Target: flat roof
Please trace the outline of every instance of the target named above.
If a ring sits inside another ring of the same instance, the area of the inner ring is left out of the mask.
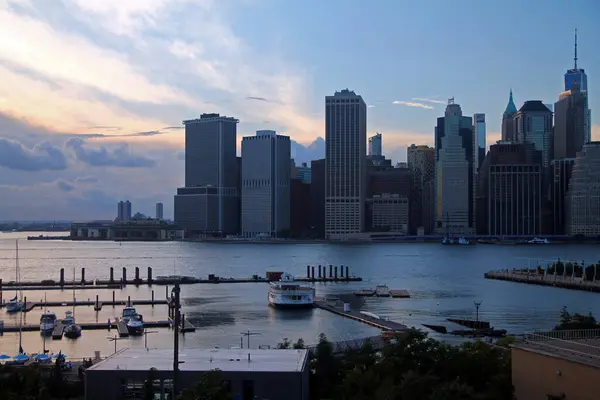
[[[537,340],[527,340],[519,342],[515,342],[511,347],[526,351],[557,358],[563,359],[568,361],[580,363],[600,368],[600,338],[575,340],[566,340],[549,338],[545,340],[535,339]]]
[[[184,349],[179,352],[179,361],[184,363],[180,364],[180,371],[206,371],[217,369],[224,371],[286,372],[301,372],[305,367],[308,354],[308,350],[302,349],[298,350],[294,349]],[[173,349],[139,349],[129,348],[121,350],[91,367],[86,371],[113,371],[118,370],[141,371],[147,371],[151,368],[155,368],[161,371],[173,371]]]

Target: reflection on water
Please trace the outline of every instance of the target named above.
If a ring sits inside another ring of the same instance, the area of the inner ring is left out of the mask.
[[[351,273],[363,277],[364,282],[315,285],[318,296],[336,295],[355,309],[367,310],[410,326],[419,326],[423,323],[441,324],[454,328],[445,318],[474,318],[475,312],[474,301],[481,301],[480,318],[491,322],[493,326],[517,333],[538,329],[550,329],[557,321],[560,310],[565,304],[573,311],[600,314],[598,294],[488,280],[482,278],[486,270],[527,266],[527,259],[597,259],[596,247],[584,245],[521,246],[510,247],[496,246],[445,246],[430,244],[331,245],[327,244],[293,245],[212,244],[175,242],[159,243],[138,243],[35,241],[22,240],[19,245],[22,280],[58,279],[60,268],[65,268],[65,276],[70,277],[74,268],[78,279],[84,266],[87,279],[108,278],[110,266],[114,268],[116,280],[120,278],[122,267],[126,267],[128,276],[132,277],[136,266],[145,279],[147,267],[152,267],[154,276],[175,274],[204,277],[212,273],[226,277],[264,276],[266,271],[286,271],[298,275],[306,274],[306,265],[349,265]],[[342,340],[378,334],[378,330],[321,310],[278,310],[267,306],[267,283],[227,284],[182,285],[182,314],[199,329],[181,336],[182,347],[239,346],[241,332],[250,330],[261,334],[250,339],[252,346],[275,345],[285,337],[294,340],[302,336],[308,344],[315,342],[322,331],[331,339]],[[72,357],[93,356],[94,349],[106,354],[114,352],[114,343],[107,339],[115,335],[114,331],[84,331],[80,339],[46,340],[46,347],[56,352],[62,350]],[[14,234],[0,234],[0,277],[5,281],[14,280]],[[115,292],[116,300],[150,299],[153,291],[157,299],[164,298],[169,287],[156,285],[124,288]],[[373,287],[378,284],[386,284],[392,289],[407,289],[412,296],[408,299],[354,297],[352,293],[360,288]],[[104,322],[120,315],[122,307],[105,306],[98,312],[87,306],[75,308],[77,322]],[[48,301],[66,301],[72,298],[72,290],[23,291],[30,301],[38,301],[47,296]],[[157,329],[148,338],[149,347],[171,347],[172,333],[169,329]],[[78,290],[74,293],[78,300],[111,300],[112,290]],[[167,307],[135,306],[146,320],[167,320]],[[0,353],[14,354],[18,349],[18,334],[8,333],[0,338]],[[40,351],[44,345],[38,331],[23,334],[24,347],[27,352]],[[138,337],[117,341],[117,347],[144,347],[144,339]],[[42,310],[37,308],[23,316],[25,324],[38,324]],[[7,325],[17,324],[19,316],[0,311],[0,318]],[[51,308],[62,319],[69,307]],[[2,292],[4,300],[15,295],[13,290]]]

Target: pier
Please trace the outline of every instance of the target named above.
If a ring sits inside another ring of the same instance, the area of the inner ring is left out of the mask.
[[[104,330],[115,329],[119,329],[117,321],[113,321],[109,324],[108,322],[98,322],[76,323],[84,330]],[[144,321],[144,326],[147,328],[169,328],[171,325],[168,320],[160,320],[158,321]],[[31,325],[33,324],[22,325],[22,331],[27,332],[40,331],[40,324]],[[19,325],[4,325],[1,332],[19,332]]]
[[[573,290],[586,291],[600,293],[600,281],[592,280],[586,280],[582,277],[563,276],[543,274],[539,274],[537,270],[503,270],[501,271],[494,271],[485,273],[484,276],[487,279],[499,280],[534,285],[554,287]]]
[[[317,308],[354,320],[377,328],[386,331],[404,331],[408,329],[407,326],[397,322],[381,318],[377,318],[363,314],[358,311],[349,309],[345,310],[342,303],[323,300],[317,300],[314,304]]]
[[[23,311],[28,312],[37,307],[45,308],[50,307],[62,307],[85,306],[93,306],[95,311],[100,311],[103,306],[120,306],[149,305],[168,305],[168,300],[164,299],[150,299],[132,300],[129,298],[126,300],[117,300],[116,301],[114,291],[112,300],[104,301],[100,301],[97,295],[96,300],[76,301],[45,301],[35,302],[27,301],[27,298],[25,297],[24,307]],[[0,308],[6,306],[5,302],[4,304],[0,304]]]

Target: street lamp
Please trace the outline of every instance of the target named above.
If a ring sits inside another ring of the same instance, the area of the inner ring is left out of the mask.
[[[250,349],[250,336],[256,335],[260,335],[260,333],[256,332],[252,332],[249,330],[246,332],[241,332],[242,337],[241,338],[241,344],[243,336],[246,336],[247,338],[247,348]],[[244,347],[242,346],[241,346],[242,348]]]
[[[147,340],[147,335],[152,333],[156,333],[159,331],[148,331],[146,328],[143,333],[145,342],[145,348],[148,349]]]
[[[478,302],[474,301],[474,304],[476,308],[476,321],[478,324],[479,320],[479,311],[480,305],[483,303],[480,301]]]
[[[117,351],[117,341],[125,338],[118,337],[115,333],[115,336],[113,337],[107,337],[108,340],[114,342],[115,350],[114,348],[114,353],[118,352]]]

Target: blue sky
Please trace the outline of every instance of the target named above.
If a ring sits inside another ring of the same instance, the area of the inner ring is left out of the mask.
[[[512,86],[517,107],[530,98],[553,104],[562,88],[564,72],[573,65],[573,30],[579,29],[579,64],[588,74],[594,138],[600,140],[600,126],[593,113],[600,104],[595,77],[600,76],[600,25],[600,2],[574,1],[567,4],[544,1],[378,1],[338,0],[297,2],[284,0],[0,0],[0,200],[0,219],[46,218],[113,218],[116,200],[130,198],[136,211],[151,213],[155,201],[165,201],[165,214],[172,215],[172,194],[183,181],[181,121],[204,112],[216,112],[240,118],[239,139],[259,129],[274,129],[307,146],[323,133],[324,97],[344,87],[357,91],[369,105],[368,134],[378,131],[384,134],[384,151],[395,160],[404,160],[406,146],[412,143],[431,144],[436,117],[442,115],[447,98],[454,96],[466,115],[482,111],[487,117],[488,143],[498,139],[501,119]],[[322,145],[297,151],[308,158],[321,156]]]

